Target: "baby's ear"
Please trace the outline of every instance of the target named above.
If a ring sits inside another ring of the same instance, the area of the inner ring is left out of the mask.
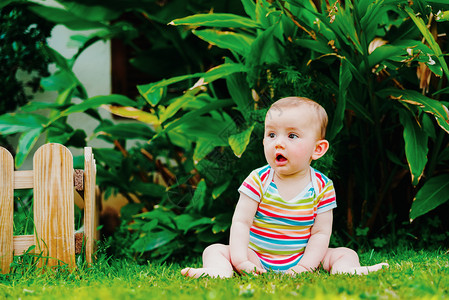
[[[327,151],[329,147],[329,143],[327,140],[323,139],[322,140],[318,140],[316,143],[314,153],[313,151],[312,158],[314,160],[316,160],[323,156]]]

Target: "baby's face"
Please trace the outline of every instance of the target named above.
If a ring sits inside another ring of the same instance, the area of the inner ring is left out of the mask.
[[[267,114],[265,122],[265,135],[263,140],[265,156],[268,163],[274,169],[278,175],[286,176],[290,176],[308,169],[319,138],[319,128],[318,119],[313,111],[306,104],[295,107],[278,109],[272,107]]]

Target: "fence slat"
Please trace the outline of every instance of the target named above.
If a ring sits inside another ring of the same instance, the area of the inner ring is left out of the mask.
[[[14,176],[14,164],[12,156],[4,147],[0,147],[0,225],[0,264],[1,272],[5,274],[9,272],[11,263],[13,259],[13,222],[14,200],[14,184],[13,180]]]
[[[92,256],[95,250],[95,231],[97,225],[95,221],[95,216],[96,212],[95,205],[96,204],[95,199],[96,175],[95,161],[92,152],[92,148],[86,146],[84,149],[85,156],[84,167],[84,196],[85,204],[84,219],[86,253],[86,263],[92,263]]]
[[[43,255],[50,257],[48,261],[48,266],[53,266],[58,264],[58,260],[65,262],[71,267],[75,267],[74,221],[73,158],[69,150],[65,147],[59,144],[45,144],[38,149],[34,156],[33,162],[34,168],[34,206],[35,226],[36,230],[35,235],[35,240],[37,251],[43,251]]]
[[[31,246],[35,245],[34,235],[18,235],[20,236],[15,236],[13,237],[14,247],[14,254],[17,255],[21,255],[27,251]]]
[[[33,172],[32,170],[29,170],[25,171],[15,171],[14,174],[14,189],[29,189],[33,188]]]

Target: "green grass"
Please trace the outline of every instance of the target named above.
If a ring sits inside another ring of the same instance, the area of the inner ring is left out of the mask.
[[[0,299],[9,299],[114,299],[231,299],[235,298],[244,299],[250,298],[259,299],[304,299],[303,297],[319,299],[440,299],[449,297],[449,254],[443,251],[422,251],[402,250],[387,254],[371,253],[361,254],[362,264],[371,264],[387,260],[391,268],[364,276],[348,275],[330,275],[323,271],[298,275],[296,278],[272,273],[257,276],[237,276],[231,279],[217,279],[205,278],[195,279],[181,277],[180,272],[181,266],[177,264],[154,264],[150,262],[141,266],[134,261],[101,259],[91,268],[81,268],[70,274],[63,269],[44,273],[40,271],[18,267],[14,274],[0,276]]]

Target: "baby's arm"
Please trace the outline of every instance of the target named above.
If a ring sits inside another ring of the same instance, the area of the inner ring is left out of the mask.
[[[258,206],[259,203],[244,194],[240,194],[240,197],[236,207],[232,221],[230,236],[230,243],[231,263],[238,272],[257,273],[264,273],[263,269],[257,267],[254,263],[249,260],[248,256],[249,234]]]
[[[302,258],[298,264],[290,269],[287,273],[292,274],[304,272],[313,270],[317,268],[324,257],[328,248],[331,234],[332,230],[332,225],[333,217],[332,210],[319,214],[315,217],[315,222],[311,229],[311,236],[306,247],[304,254]]]

